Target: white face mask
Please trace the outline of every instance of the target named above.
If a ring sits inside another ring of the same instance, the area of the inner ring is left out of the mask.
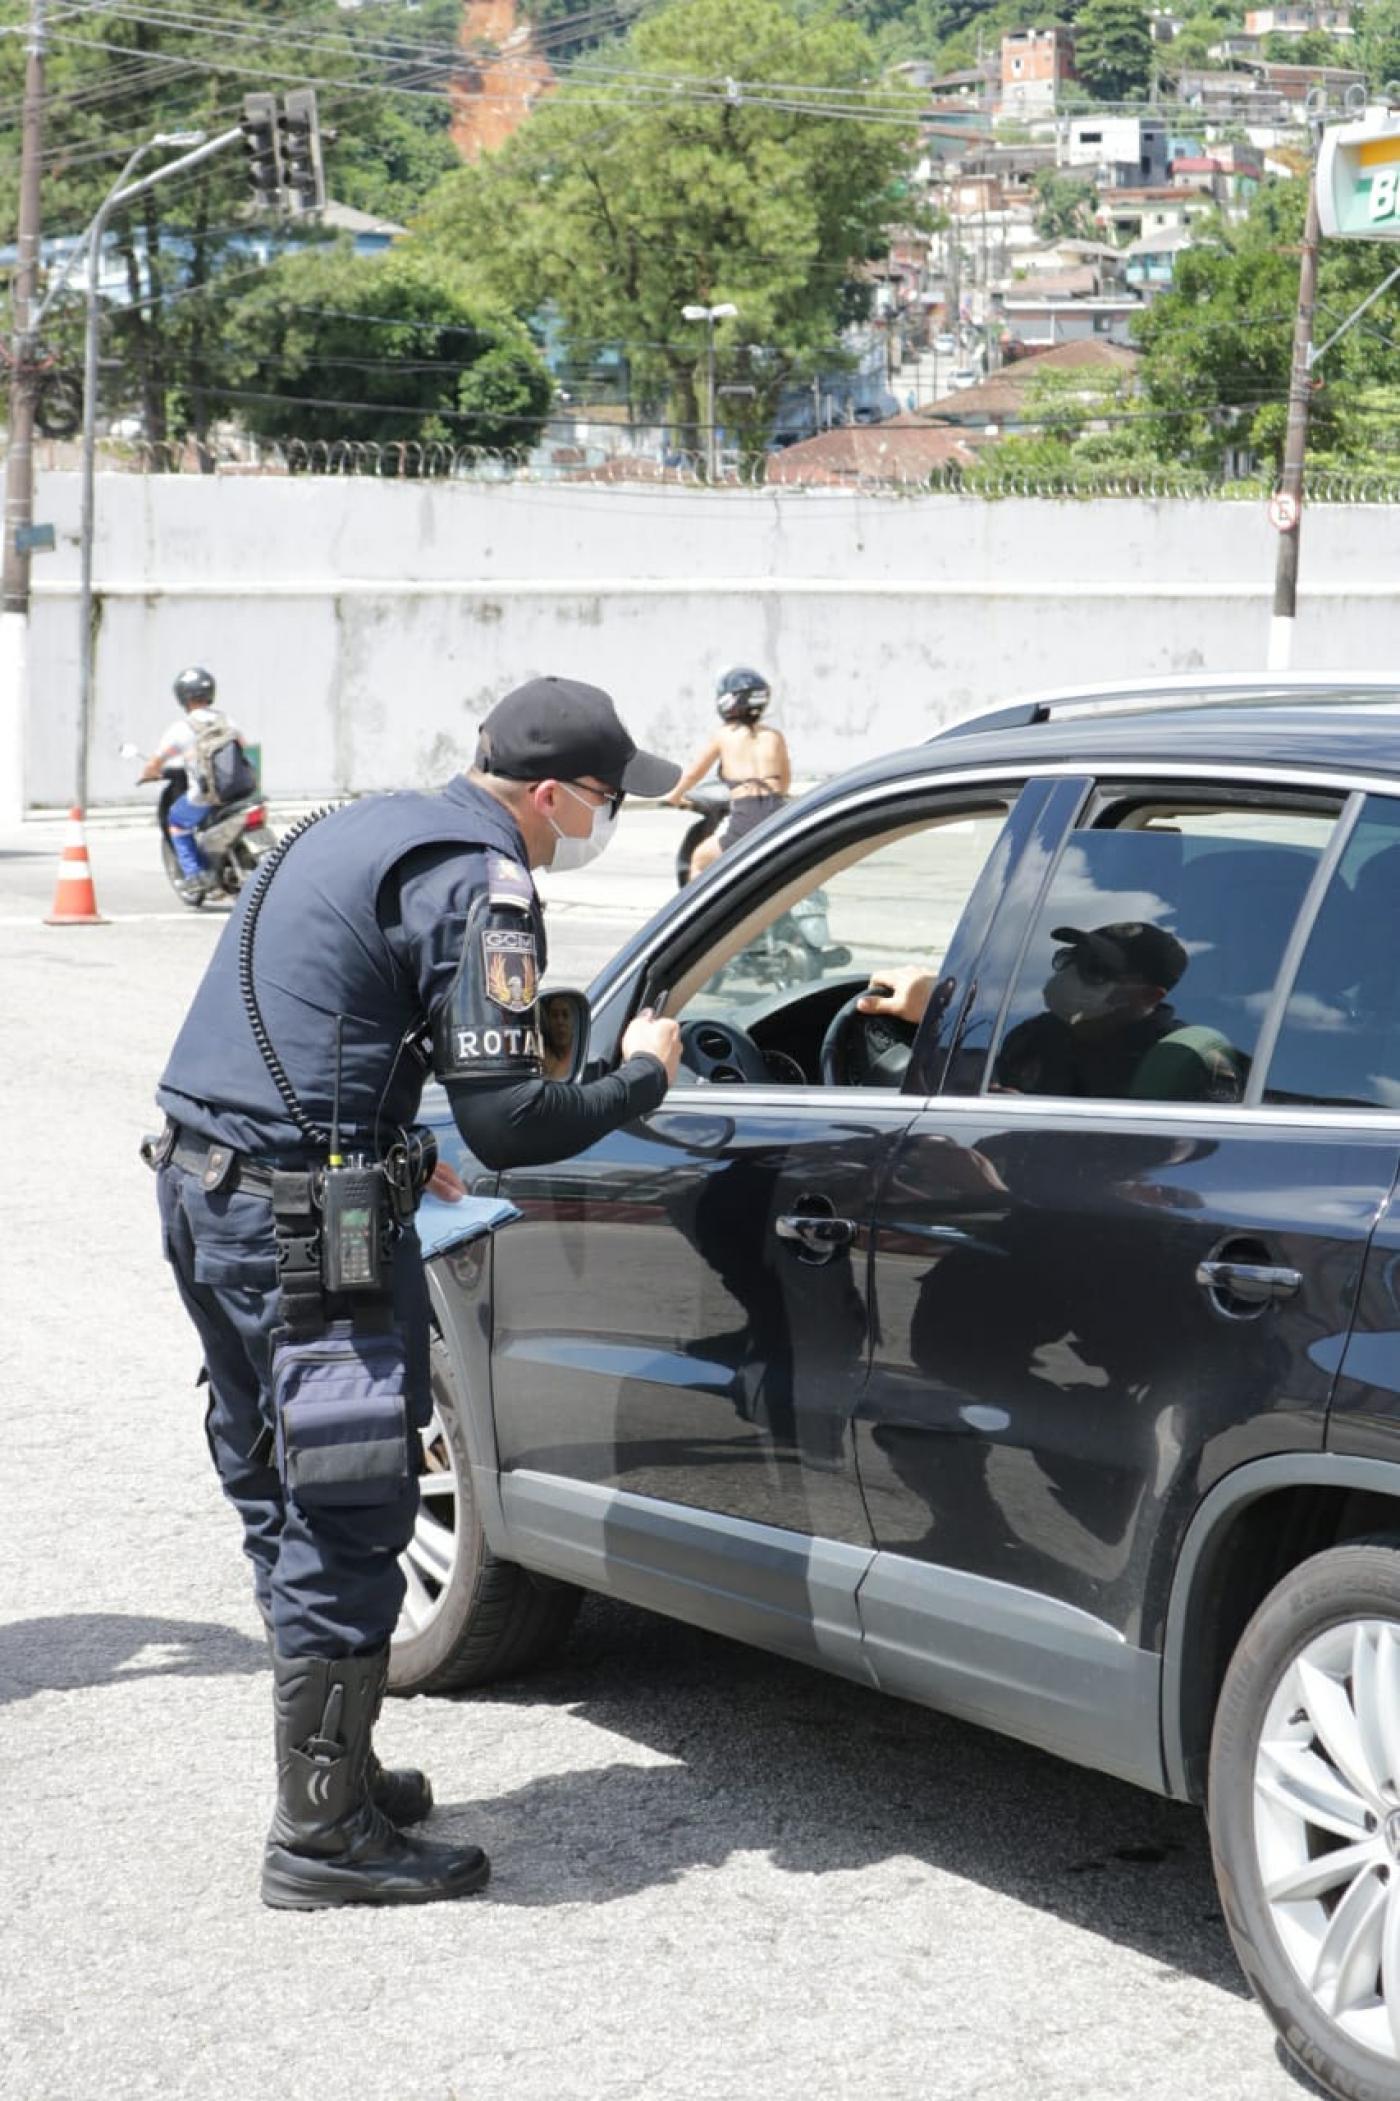
[[[1102,1017],[1115,1002],[1119,987],[1114,984],[1090,985],[1086,983],[1075,966],[1071,964],[1062,970],[1053,972],[1043,985],[1042,995],[1049,1011],[1067,1024]]]
[[[591,832],[580,837],[564,833],[551,816],[548,820],[556,836],[556,844],[549,866],[554,872],[566,872],[581,869],[596,859],[605,849],[613,837],[617,820],[617,806],[611,802],[595,806],[566,783],[560,782],[563,791],[592,811]]]

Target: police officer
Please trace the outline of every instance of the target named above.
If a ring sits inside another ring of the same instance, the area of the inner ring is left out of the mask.
[[[635,747],[606,692],[565,678],[540,677],[508,694],[483,721],[474,768],[438,792],[372,795],[311,822],[230,919],[176,1042],[156,1095],[168,1122],[154,1149],[165,1252],[203,1348],[209,1389],[206,1435],[224,1490],[238,1511],[273,1658],[278,1801],[263,1860],[263,1901],[280,1908],[432,1901],[482,1888],[490,1870],[479,1847],[428,1843],[403,1829],[428,1814],[432,1791],[423,1775],[380,1768],[370,1743],[405,1585],[397,1560],[412,1535],[419,1493],[411,1475],[366,1500],[331,1502],[287,1490],[272,1402],[272,1331],[285,1319],[274,1211],[324,1157],[306,1135],[330,1124],[338,1074],[343,1151],[379,1158],[418,1112],[427,1040],[465,1144],[490,1169],[563,1159],[660,1103],[679,1064],[677,1026],[643,1012],[624,1033],[617,1070],[580,1085],[545,1078],[536,997],[546,953],[542,913],[529,870],[581,868],[608,844],[625,794],[665,795],[679,769]],[[410,1225],[394,1241],[389,1296],[404,1351],[409,1422],[419,1430],[430,1420],[428,1296],[417,1241]],[[439,1167],[430,1186],[440,1195],[464,1194],[454,1173]]]

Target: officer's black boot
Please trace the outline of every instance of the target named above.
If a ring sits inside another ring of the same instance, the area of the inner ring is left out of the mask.
[[[434,1797],[430,1779],[418,1768],[383,1768],[371,1743],[366,1765],[367,1778],[372,1801],[393,1824],[405,1829],[425,1820],[433,1805]],[[269,1615],[259,1603],[264,1622],[269,1656],[275,1656],[275,1647]],[[382,1701],[382,1693],[371,1725],[377,1724]]]
[[[372,1802],[394,1825],[406,1828],[421,1822],[429,1815],[434,1799],[430,1779],[418,1768],[383,1768],[371,1742],[366,1764],[367,1779]],[[372,1726],[377,1724],[383,1693],[376,1707]]]
[[[466,1895],[486,1885],[490,1865],[480,1848],[430,1844],[403,1834],[371,1801],[368,1784],[370,1732],[387,1677],[387,1650],[371,1656],[339,1659],[273,1657],[279,1801],[265,1848],[262,1899],[273,1908],[312,1909],[360,1903],[387,1904],[427,1902]]]

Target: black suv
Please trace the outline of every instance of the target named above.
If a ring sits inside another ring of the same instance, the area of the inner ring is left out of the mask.
[[[1225,1911],[1243,1967],[1292,2052],[1338,2095],[1400,2097],[1400,948],[1400,682],[1202,682],[1014,706],[833,782],[779,813],[654,918],[591,987],[588,1060],[607,1062],[637,1007],[664,1002],[682,1020],[686,1070],[660,1110],[572,1161],[499,1178],[524,1216],[495,1241],[433,1258],[439,1401],[394,1673],[401,1689],[457,1688],[521,1668],[561,1633],[581,1587],[599,1589],[982,1723],[1165,1794],[1206,1802]],[[919,964],[912,1025],[856,1007],[867,981]],[[824,929],[816,945],[794,932],[803,906]]]

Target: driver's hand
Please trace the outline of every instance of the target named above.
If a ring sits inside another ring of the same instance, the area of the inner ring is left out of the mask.
[[[621,1041],[621,1051],[624,1059],[641,1054],[648,1054],[654,1057],[665,1067],[669,1082],[674,1082],[679,1068],[681,1047],[679,1027],[673,1019],[655,1017],[651,1008],[641,1010],[624,1032]]]
[[[901,966],[880,971],[871,981],[871,989],[858,1000],[858,1011],[864,1014],[882,1014],[914,1024],[921,1022],[937,984],[934,975],[915,966]]]
[[[425,1192],[440,1201],[455,1203],[461,1201],[466,1195],[466,1187],[456,1169],[447,1162],[440,1159],[425,1186]]]

